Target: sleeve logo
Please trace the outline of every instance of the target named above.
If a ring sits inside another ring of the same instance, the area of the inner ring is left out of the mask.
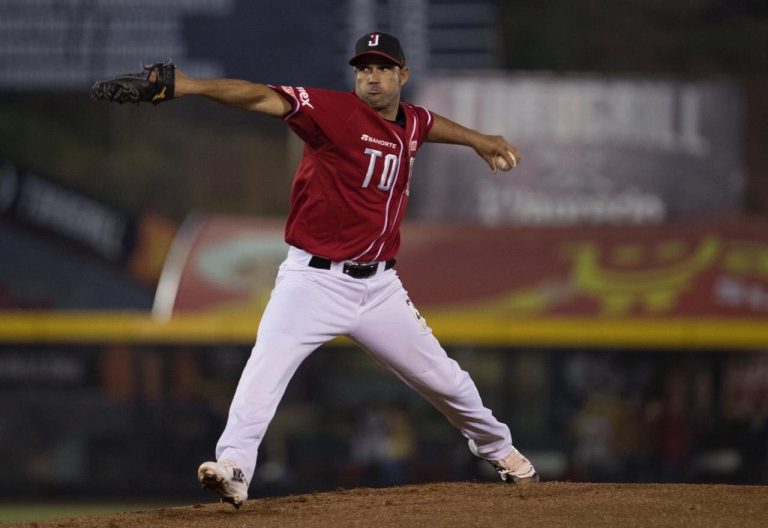
[[[307,106],[313,109],[314,110],[313,106],[310,102],[310,97],[306,90],[302,87],[298,87],[299,98],[301,103],[301,106]]]

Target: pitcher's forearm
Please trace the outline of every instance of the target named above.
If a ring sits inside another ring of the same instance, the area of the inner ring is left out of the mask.
[[[175,91],[175,97],[181,97],[189,95],[200,95],[220,103],[253,111],[263,112],[268,114],[282,116],[290,109],[290,104],[283,98],[266,85],[238,79],[201,79],[189,77],[177,71]]]
[[[481,139],[482,134],[475,130],[471,129],[433,112],[434,123],[427,136],[426,141],[430,142],[439,143],[456,144],[469,146],[474,148]]]
[[[433,113],[434,122],[426,138],[427,142],[464,145],[473,148],[476,152],[488,165],[495,172],[499,165],[498,157],[503,158],[507,166],[515,166],[521,159],[520,154],[514,146],[508,143],[504,137],[499,135],[488,135],[469,128],[437,114]]]

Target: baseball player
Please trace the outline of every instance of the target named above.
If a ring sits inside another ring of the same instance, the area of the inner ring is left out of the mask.
[[[146,66],[144,73],[103,81],[93,86],[93,97],[115,101],[161,101],[189,95],[201,95],[221,103],[279,117],[306,143],[294,179],[285,236],[289,249],[260,322],[255,346],[243,371],[230,408],[227,424],[216,446],[216,460],[202,463],[197,476],[203,487],[214,490],[223,500],[239,508],[247,498],[248,484],[254,474],[259,446],[288,383],[301,362],[318,347],[339,335],[346,335],[436,407],[467,439],[473,454],[490,462],[505,482],[524,483],[540,480],[531,463],[512,444],[510,430],[485,407],[470,376],[444,351],[407,295],[394,268],[400,241],[399,228],[407,207],[413,163],[418,149],[425,141],[471,146],[493,171],[511,168],[521,159],[516,149],[500,136],[483,135],[421,107],[400,101],[401,90],[411,75],[398,39],[377,31],[359,38],[349,64],[354,68],[355,91],[343,92],[295,86],[275,86],[230,79],[197,79],[186,76],[169,63]]]

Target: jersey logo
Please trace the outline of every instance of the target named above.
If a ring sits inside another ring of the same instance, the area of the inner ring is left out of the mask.
[[[377,33],[373,33],[370,37],[368,44],[369,47],[374,47],[378,46],[379,42],[379,37],[381,36]]]
[[[410,150],[411,152],[415,152],[417,149],[417,141],[414,140],[410,142]]]
[[[310,102],[310,97],[309,95],[303,87],[298,87],[299,97],[302,107],[307,106],[313,109],[314,110],[313,106]]]
[[[391,142],[390,142],[372,137],[366,134],[363,134],[360,139],[363,141],[368,142],[387,147],[394,149],[396,149],[397,145]]]

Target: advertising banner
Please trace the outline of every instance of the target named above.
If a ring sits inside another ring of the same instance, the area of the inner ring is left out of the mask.
[[[485,133],[501,134],[521,151],[522,161],[513,172],[493,175],[471,149],[428,145],[417,162],[414,174],[411,214],[423,219],[446,219],[479,222],[486,225],[566,226],[573,225],[643,225],[735,208],[741,203],[744,185],[742,96],[736,86],[723,82],[690,82],[637,78],[633,79],[527,74],[432,78],[421,81],[417,100],[432,110]]]
[[[415,303],[428,314],[479,315],[502,320],[523,317],[574,316],[595,318],[660,317],[669,318],[712,317],[741,318],[768,315],[768,221],[756,217],[722,217],[705,222],[676,222],[659,227],[556,229],[464,227],[406,224],[402,232],[404,245],[395,267]],[[279,264],[287,252],[280,222],[234,217],[211,217],[188,224],[175,244],[163,273],[155,303],[156,315],[169,315],[174,312],[260,313],[268,299]]]
[[[136,219],[129,213],[86,195],[75,189],[64,185],[47,176],[20,166],[8,160],[0,161],[0,217],[77,244],[111,262],[121,264],[129,257],[135,245]]]

